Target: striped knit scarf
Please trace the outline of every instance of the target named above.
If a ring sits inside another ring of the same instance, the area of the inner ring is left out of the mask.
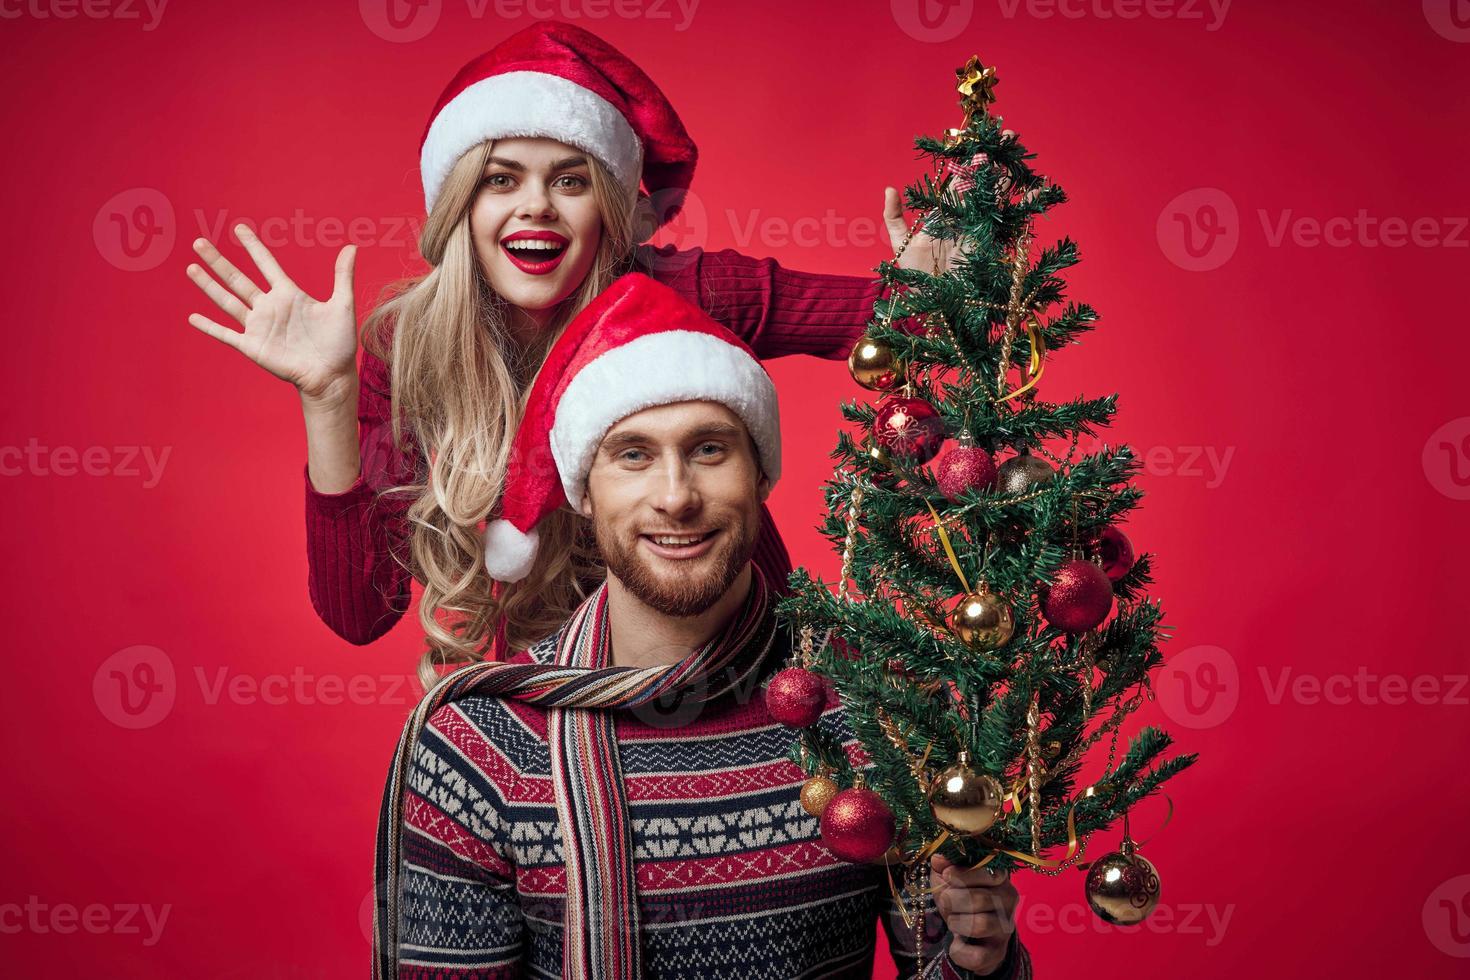
[[[642,975],[638,904],[630,822],[612,711],[571,709],[630,709],[674,694],[683,705],[712,701],[731,689],[742,689],[763,666],[776,632],[768,584],[758,568],[752,566],[752,587],[740,610],[722,633],[675,664],[640,668],[607,666],[609,642],[606,583],[581,604],[559,635],[554,665],[484,661],[465,666],[442,678],[413,711],[399,741],[380,812],[375,869],[374,978],[397,978],[403,798],[414,747],[429,717],[445,704],[476,695],[498,695],[546,707],[553,784],[567,870],[563,976],[601,980],[634,980]]]

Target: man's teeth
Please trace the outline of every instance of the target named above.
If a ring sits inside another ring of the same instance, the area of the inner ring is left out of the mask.
[[[650,536],[654,543],[663,546],[674,547],[691,545],[703,540],[707,535],[685,535],[681,536],[663,535]]]

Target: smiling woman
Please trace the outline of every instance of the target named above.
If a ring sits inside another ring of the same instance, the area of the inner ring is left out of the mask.
[[[307,542],[312,603],[323,620],[350,643],[368,643],[388,630],[409,606],[411,581],[423,584],[418,616],[428,639],[419,674],[430,685],[445,666],[524,649],[559,625],[605,574],[592,535],[571,505],[547,515],[538,530],[544,547],[516,577],[496,574],[481,527],[517,505],[504,483],[512,465],[547,465],[546,460],[516,459],[512,446],[533,378],[565,367],[541,362],[568,322],[621,275],[640,269],[709,313],[762,358],[799,353],[842,359],[869,321],[880,286],[872,277],[804,274],[734,252],[639,245],[680,210],[698,159],[696,146],[663,93],[634,63],[592,33],[563,23],[541,21],[461,68],[438,99],[420,143],[420,163],[428,217],[417,245],[430,271],[391,287],[363,325],[361,365],[357,365],[351,245],[339,254],[334,295],[323,304],[302,293],[248,229],[235,229],[270,286],[262,290],[201,238],[195,248],[224,287],[195,264],[188,275],[245,330],[238,332],[195,314],[190,322],[294,385],[300,393],[308,439],[306,475]],[[776,588],[783,588],[791,563],[763,504],[754,558]],[[948,259],[938,242],[921,233],[910,239],[900,264],[928,268]],[[909,237],[895,190],[887,188],[884,219],[894,245]],[[596,384],[597,398],[635,387],[638,377],[614,370]],[[697,352],[667,361],[686,372],[700,365]]]
[[[471,235],[490,289],[514,309],[512,326],[526,332],[545,332],[557,303],[588,277],[600,243],[603,223],[598,193],[594,192],[591,158],[562,143],[544,138],[517,138],[494,141],[470,214]],[[599,187],[612,188],[612,179],[600,176]]]

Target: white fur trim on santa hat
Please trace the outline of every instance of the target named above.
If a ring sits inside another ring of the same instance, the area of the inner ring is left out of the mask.
[[[497,518],[487,526],[484,537],[486,568],[493,579],[504,582],[518,581],[526,576],[533,566],[536,557],[539,535],[534,527],[529,533],[523,533],[507,520]]]
[[[639,186],[643,152],[638,136],[620,111],[594,91],[559,76],[533,70],[498,74],[471,84],[444,106],[432,121],[421,151],[421,169],[427,210],[431,210],[445,179],[460,155],[486,138],[548,137],[585,150],[605,164],[621,184],[635,192]]]
[[[743,420],[756,444],[764,472],[774,486],[781,469],[779,409],[775,386],[761,365],[748,352],[710,334],[673,329],[645,335],[606,352],[583,367],[569,383],[558,403],[549,441],[568,502],[579,506],[593,459],[605,433],[623,418],[653,406],[696,400],[716,401],[727,406]]]

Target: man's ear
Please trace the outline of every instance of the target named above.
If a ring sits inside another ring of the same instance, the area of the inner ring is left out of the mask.
[[[772,482],[762,469],[759,476],[757,486],[759,500],[764,503],[769,496],[772,490]]]
[[[592,518],[592,506],[589,493],[584,489],[578,509],[582,516],[588,518]]]

